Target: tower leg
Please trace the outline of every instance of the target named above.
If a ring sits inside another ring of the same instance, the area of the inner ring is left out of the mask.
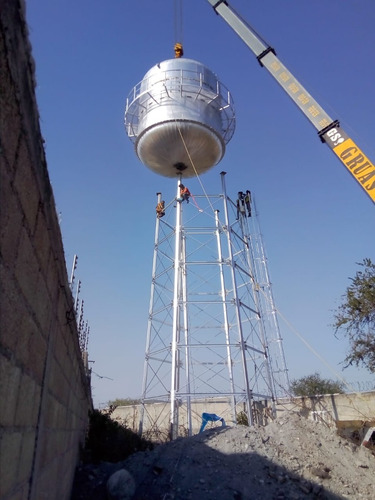
[[[180,308],[182,288],[182,272],[184,264],[181,225],[182,207],[182,203],[176,203],[176,210],[175,239],[174,268],[173,309],[172,338],[171,353],[172,360],[171,367],[171,379],[170,402],[171,407],[170,412],[170,430],[171,438],[174,439],[178,436],[178,402],[176,398],[176,393],[178,389],[180,372],[179,374],[180,367],[178,362],[179,356],[180,329],[181,325]],[[179,186],[181,179],[177,181],[177,195],[177,199],[180,191]]]

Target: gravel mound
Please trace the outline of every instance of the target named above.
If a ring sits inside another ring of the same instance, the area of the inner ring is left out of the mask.
[[[124,467],[134,478],[136,489],[133,498],[137,500],[187,499],[202,500],[258,499],[295,500],[307,498],[316,499],[375,499],[375,459],[370,450],[355,445],[343,438],[324,424],[308,420],[296,414],[289,414],[264,427],[216,427],[189,438],[183,438],[158,446],[152,451],[138,452],[119,464],[102,464],[94,469],[87,465],[81,470],[86,487],[81,489],[80,496],[71,496],[75,500],[89,498],[93,500],[105,500],[105,483],[111,473]],[[85,492],[91,496],[83,496]]]

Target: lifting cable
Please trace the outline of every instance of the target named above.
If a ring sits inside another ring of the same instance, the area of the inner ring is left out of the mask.
[[[214,214],[215,210],[209,198],[197,171],[189,151],[188,150],[187,146],[182,134],[181,129],[177,120],[176,119],[176,123],[178,130],[180,136],[186,152],[194,171],[197,178],[201,186],[203,192]],[[200,211],[201,211],[194,199],[193,199],[195,204]]]
[[[174,45],[175,57],[178,58],[183,56],[183,19],[182,4],[183,0],[174,0]]]
[[[174,0],[174,20],[175,42],[174,49],[175,53],[175,57],[178,58],[183,56],[183,0]],[[180,136],[187,155],[204,194],[214,214],[214,209],[210,200],[205,190],[188,149],[185,141],[182,134],[181,129],[177,120],[175,119],[178,130]],[[191,197],[199,212],[204,212],[198,205],[193,195]]]

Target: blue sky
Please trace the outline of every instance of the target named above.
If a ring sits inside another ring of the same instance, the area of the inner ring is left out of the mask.
[[[89,357],[91,361],[93,393],[96,406],[118,397],[139,397],[141,390],[149,299],[157,190],[168,200],[175,195],[175,181],[158,176],[140,163],[122,125],[126,96],[150,68],[162,60],[172,58],[175,39],[173,0],[79,0],[28,0],[26,6],[32,51],[36,63],[37,97],[48,165],[61,225],[69,276],[74,254],[78,255],[77,279],[82,281],[81,296],[85,303],[85,317],[90,324]],[[351,368],[341,372],[348,341],[335,339],[332,328],[333,312],[364,257],[375,260],[375,206],[325,144],[321,144],[312,126],[224,21],[215,14],[206,0],[185,0],[183,8],[183,39],[185,56],[206,64],[230,90],[234,99],[237,121],[236,131],[220,164],[200,178],[208,194],[220,192],[220,171],[225,170],[228,194],[233,196],[243,188],[250,188],[256,198],[276,306],[292,328],[280,319],[288,368],[292,379],[318,371],[324,376],[335,379],[334,373],[303,344],[293,331],[297,331],[337,372],[351,382],[374,380],[365,370]],[[375,108],[374,89],[375,5],[373,0],[314,0],[231,0],[231,5],[275,48],[279,58],[328,113],[339,121],[344,129],[375,162]],[[194,178],[187,183],[192,193],[203,194],[198,181]]]

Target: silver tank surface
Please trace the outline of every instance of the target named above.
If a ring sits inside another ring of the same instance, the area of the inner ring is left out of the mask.
[[[173,178],[180,173],[186,178],[203,173],[218,163],[225,153],[225,146],[232,137],[235,127],[235,117],[233,103],[230,93],[211,70],[197,61],[183,58],[176,58],[159,63],[148,71],[141,82],[133,88],[126,101],[125,120],[126,133],[134,144],[137,155],[142,162],[157,174]]]

